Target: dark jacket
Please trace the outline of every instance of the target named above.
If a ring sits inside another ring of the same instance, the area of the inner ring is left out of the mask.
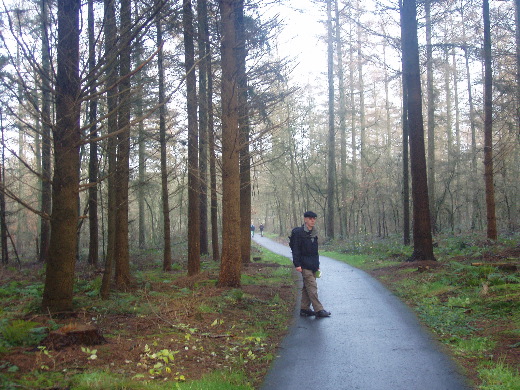
[[[318,236],[311,237],[311,232],[306,232],[302,224],[300,228],[296,229],[294,244],[292,252],[293,258],[293,263],[296,268],[300,266],[304,269],[307,269],[313,271],[318,271],[320,264],[318,250]]]

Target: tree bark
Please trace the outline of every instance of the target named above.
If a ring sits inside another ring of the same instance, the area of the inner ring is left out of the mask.
[[[412,185],[413,215],[413,230],[414,252],[409,260],[435,260],[433,249],[426,170],[426,164],[424,138],[424,129],[422,113],[422,101],[417,30],[417,13],[415,0],[404,0],[402,10],[402,24],[403,48],[404,75],[408,94],[407,107],[409,130]]]
[[[98,212],[98,188],[97,184],[98,178],[98,155],[96,138],[98,137],[96,120],[97,114],[96,81],[94,75],[96,64],[95,44],[96,46],[94,26],[94,0],[88,0],[88,30],[89,56],[88,60],[89,70],[89,95],[90,93],[89,109],[90,137],[91,141],[89,144],[90,151],[89,156],[89,195],[88,199],[89,205],[89,246],[88,263],[97,268],[99,255],[99,235]]]
[[[143,121],[139,121],[138,126],[138,187],[137,192],[138,214],[138,245],[139,249],[145,249],[147,245],[146,228],[147,230],[146,222],[145,199],[146,177],[146,135]],[[136,115],[139,119],[143,117],[143,91],[141,88],[137,88],[135,92],[135,105]],[[143,46],[138,36],[134,53],[136,58],[135,63],[140,65],[142,62],[142,58]],[[136,75],[136,85],[142,85],[142,72],[138,72]]]
[[[107,118],[107,131],[109,135],[107,140],[108,178],[108,195],[107,232],[107,246],[102,284],[100,290],[100,294],[103,299],[108,299],[109,295],[115,256],[115,247],[116,243],[115,239],[117,203],[116,198],[116,178],[115,174],[117,159],[115,134],[117,130],[117,92],[116,88],[117,76],[116,54],[114,51],[117,41],[117,30],[115,14],[114,0],[104,0],[105,52],[107,64],[105,85],[107,89],[106,96],[108,117]]]
[[[129,249],[128,234],[129,236],[129,222],[128,218],[129,206],[128,202],[129,186],[129,166],[130,144],[130,111],[131,87],[130,83],[131,61],[131,0],[120,0],[120,42],[121,46],[120,53],[120,70],[119,93],[118,124],[118,131],[117,168],[116,172],[117,198],[116,241],[115,281],[117,288],[121,290],[127,290],[131,282],[130,272]]]
[[[241,265],[240,197],[239,142],[239,123],[237,79],[238,67],[234,53],[236,49],[236,33],[234,12],[236,0],[219,0],[221,19],[221,29],[222,33],[221,46],[222,76],[221,96],[222,108],[222,187],[223,193],[222,198],[223,240],[221,264],[218,285],[222,287],[240,287]]]
[[[515,118],[517,130],[517,136],[520,136],[520,0],[515,0],[515,33],[516,55],[516,116]]]
[[[516,130],[516,139],[518,144],[520,144],[520,0],[515,0],[515,33],[516,55],[516,114],[515,118]],[[517,230],[520,225],[520,209],[519,205],[520,201],[520,195],[518,190],[513,196],[511,218],[511,225],[510,227],[511,231]],[[514,161],[516,162],[513,175],[518,176],[519,172],[520,164],[518,163],[520,158],[520,150],[517,149]]]
[[[334,228],[334,221],[335,209],[334,205],[335,197],[336,176],[335,157],[335,116],[334,110],[335,106],[334,93],[334,79],[333,44],[334,40],[332,22],[332,0],[327,0],[327,49],[328,71],[328,129],[327,148],[328,152],[327,173],[327,203],[326,226],[326,236],[333,239],[335,235]]]
[[[352,156],[351,160],[352,170],[352,196],[353,200],[351,204],[350,221],[351,221],[350,226],[351,231],[357,232],[357,221],[353,210],[355,209],[357,200],[358,174],[358,162],[357,143],[358,133],[356,125],[356,112],[354,78],[354,52],[355,46],[353,36],[353,27],[351,22],[350,29],[349,56],[350,68],[349,73],[350,95],[349,104],[350,102],[350,120],[351,142],[351,149],[350,151]],[[351,14],[352,10],[350,10]]]
[[[468,54],[469,47],[466,42],[465,31],[463,31],[464,51],[466,74],[468,90],[469,116],[471,135],[471,164],[472,190],[471,188],[472,196],[472,204],[471,227],[472,230],[476,229],[479,224],[479,213],[480,205],[479,207],[478,185],[477,156],[476,133],[475,113],[473,100],[471,76],[469,62],[469,52]],[[464,29],[464,22],[463,27]]]
[[[497,240],[497,233],[495,209],[494,186],[493,163],[492,119],[492,74],[491,51],[490,23],[489,8],[489,0],[483,0],[484,41],[484,172],[486,195],[487,233],[488,239]]]
[[[212,257],[215,261],[220,260],[219,233],[218,214],[217,180],[216,168],[215,141],[213,114],[213,82],[210,44],[208,39],[207,44],[207,50],[208,60],[206,64],[207,69],[206,72],[208,79],[207,103],[208,111],[208,132],[210,175],[210,202],[211,224]]]
[[[407,78],[404,76],[405,60],[403,55],[402,60],[403,77],[402,75],[402,98],[403,102],[402,111],[402,124],[403,138],[402,136],[403,143],[402,147],[403,159],[402,171],[403,173],[403,186],[402,190],[403,212],[403,244],[407,246],[410,245],[410,211],[409,180],[409,134],[408,111],[408,97]],[[401,40],[404,41],[404,29],[401,29]],[[402,2],[399,0],[399,6],[402,10]],[[403,12],[401,12],[401,24],[403,17]]]
[[[336,32],[335,37],[338,62],[337,67],[338,82],[339,102],[339,108],[338,112],[339,116],[340,146],[341,155],[340,158],[340,173],[341,193],[339,218],[340,236],[344,238],[347,230],[346,223],[347,215],[346,211],[347,185],[346,139],[346,103],[344,79],[343,58],[343,44],[341,38],[341,30],[338,0],[335,0],[335,14]]]
[[[244,22],[244,0],[237,0],[234,5],[235,7],[235,17],[236,41],[237,47],[235,51],[238,70],[237,82],[238,84],[238,118],[240,138],[240,221],[241,243],[241,251],[242,263],[246,264],[251,262],[251,235],[249,235],[251,219],[251,158],[249,148],[250,134],[248,98],[246,67],[246,59],[247,53],[245,36],[246,32]]]
[[[208,58],[207,45],[209,38],[209,33],[207,15],[207,0],[197,0],[198,43],[199,57],[199,97],[198,101],[199,107],[199,161],[200,183],[200,254],[209,254],[208,241],[208,145],[208,85],[208,77],[207,73],[208,69],[207,63],[210,59]]]
[[[162,27],[162,13],[159,11],[156,18],[157,40],[157,45],[159,49],[157,56],[159,92],[159,118],[160,150],[161,180],[161,194],[163,218],[163,271],[170,271],[172,266],[171,238],[170,217],[169,195],[168,184],[167,153],[166,124],[166,105],[164,79],[164,65]]]
[[[0,232],[1,254],[1,262],[5,265],[9,263],[9,253],[7,244],[8,234],[7,226],[6,221],[6,206],[4,189],[5,187],[5,158],[4,151],[5,145],[4,136],[3,113],[2,107],[0,107],[0,120],[1,142],[1,150],[0,179],[0,189],[1,187],[0,196]]]
[[[358,16],[357,33],[357,56],[358,60],[357,65],[359,89],[359,110],[360,132],[359,130],[360,143],[359,147],[360,153],[360,171],[362,176],[365,175],[365,171],[367,159],[366,150],[366,118],[365,95],[364,81],[363,68],[364,62],[362,50],[362,44],[363,40],[361,22],[361,12],[360,1],[358,0],[356,10]]]
[[[80,112],[79,47],[79,14],[80,4],[79,0],[58,0],[58,35],[57,58],[56,99],[56,125],[54,131],[54,154],[55,160],[53,181],[51,234],[42,303],[43,308],[53,313],[73,310],[72,304],[77,235],[79,178]]]
[[[427,119],[428,148],[427,173],[430,204],[430,213],[432,220],[431,224],[434,234],[436,230],[436,210],[435,187],[435,108],[436,110],[435,100],[433,74],[433,57],[432,38],[431,7],[431,0],[425,0],[425,7],[426,43],[426,61],[427,95],[427,100],[428,104],[427,111],[428,112]]]
[[[194,42],[193,17],[191,0],[183,0],[183,20],[184,36],[187,100],[188,122],[188,213],[188,275],[197,275],[200,271],[200,209],[199,188],[198,141],[197,108],[196,83],[194,52]]]
[[[44,216],[40,220],[40,237],[39,262],[46,262],[47,258],[50,241],[50,231],[51,199],[52,190],[51,181],[51,112],[51,88],[50,55],[48,31],[48,15],[49,11],[48,4],[48,0],[41,0],[42,48],[42,106],[41,110],[42,130],[42,147],[41,151],[42,155],[41,186],[41,211]]]

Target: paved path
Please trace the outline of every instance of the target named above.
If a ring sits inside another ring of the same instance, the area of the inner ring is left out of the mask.
[[[321,268],[323,275],[318,281],[320,300],[332,314],[330,318],[299,317],[299,301],[296,307],[294,322],[282,343],[279,353],[265,379],[262,390],[305,390],[309,389],[330,390],[452,390],[471,389],[453,361],[442,351],[442,347],[430,332],[419,324],[413,312],[377,281],[366,273],[336,260],[320,256]],[[291,258],[290,248],[255,234],[254,241],[272,251]]]

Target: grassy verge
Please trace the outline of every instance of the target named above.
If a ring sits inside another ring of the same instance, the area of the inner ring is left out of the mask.
[[[129,292],[115,292],[108,301],[99,300],[100,275],[97,271],[86,268],[77,270],[77,279],[75,287],[75,312],[72,316],[60,317],[49,316],[38,311],[43,286],[41,269],[30,269],[34,264],[21,269],[0,268],[0,389],[28,388],[33,389],[184,389],[216,390],[253,389],[258,387],[276,353],[276,349],[287,330],[294,308],[295,290],[290,266],[286,258],[255,249],[255,255],[262,259],[243,268],[241,288],[223,289],[216,286],[220,264],[208,260],[203,262],[201,275],[187,277],[182,264],[178,264],[175,271],[167,273],[160,271],[161,256],[158,252],[134,257],[135,288]],[[104,344],[92,346],[71,345],[56,349],[46,344],[47,333],[65,326],[73,327],[79,324],[94,325],[108,341]]]
[[[452,237],[437,237],[437,246],[435,250],[436,262],[407,263],[403,261],[410,255],[411,248],[397,244],[397,238],[368,242],[352,240],[348,243],[329,242],[322,254],[348,263],[364,270],[380,280],[401,299],[413,308],[422,322],[429,327],[452,352],[455,358],[466,370],[478,389],[520,389],[520,377],[518,369],[520,365],[520,276],[513,266],[519,264],[520,247],[515,237],[491,243],[474,236]]]

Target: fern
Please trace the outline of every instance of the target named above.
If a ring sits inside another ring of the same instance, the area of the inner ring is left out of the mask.
[[[0,329],[0,333],[6,345],[14,346],[29,345],[37,342],[42,339],[43,335],[47,330],[44,328],[36,328],[37,323],[30,321],[18,320],[14,320],[8,323],[4,323]]]

